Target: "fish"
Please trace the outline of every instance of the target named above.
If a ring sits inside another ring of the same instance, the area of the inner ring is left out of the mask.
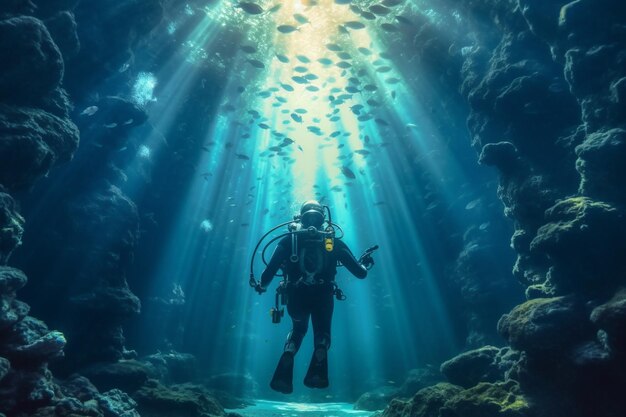
[[[389,84],[395,84],[401,81],[398,78],[392,77],[385,80],[385,82]]]
[[[313,133],[319,136],[323,135],[323,134],[320,128],[316,126],[308,126],[307,129],[308,130],[312,133]]]
[[[108,124],[104,124],[104,127],[108,129],[112,129],[118,126],[118,124],[116,123],[112,123]]]
[[[283,5],[279,3],[275,5],[266,11],[269,13],[274,13],[279,10],[282,6]]]
[[[349,93],[358,93],[361,91],[357,88],[352,86],[349,86],[344,89]]]
[[[398,32],[399,30],[399,28],[393,24],[389,23],[382,23],[381,26],[381,28],[387,32]]]
[[[277,28],[277,29],[280,33],[287,34],[291,33],[298,30],[298,28],[292,25],[279,25]]]
[[[290,61],[288,57],[282,54],[276,54],[276,57],[280,62],[284,63],[288,63]]]
[[[370,12],[366,11],[362,11],[360,14],[361,17],[368,20],[374,20],[377,18],[376,15]]]
[[[376,117],[375,122],[378,124],[382,126],[389,126],[389,123],[383,119],[377,118]]]
[[[301,62],[306,64],[311,62],[309,58],[303,55],[296,55],[296,58]]]
[[[255,53],[257,52],[257,48],[252,45],[243,45],[239,48],[242,50],[247,53]]]
[[[392,70],[392,68],[388,66],[381,66],[376,69],[376,72],[380,73],[384,73],[388,72]]]
[[[359,150],[355,150],[354,153],[365,156],[365,155],[369,155],[371,152],[365,149],[357,149]]]
[[[294,19],[299,23],[304,24],[310,23],[310,22],[307,17],[301,14],[297,13],[293,15]]]
[[[341,169],[342,172],[347,178],[354,179],[356,178],[356,176],[352,170],[345,166],[344,165]]]
[[[478,206],[481,202],[481,200],[480,198],[467,203],[467,204],[465,207],[466,210],[471,210]]]
[[[308,72],[308,68],[307,68],[303,66],[297,66],[293,68],[294,71],[300,73],[304,73]]]
[[[327,58],[321,58],[316,61],[320,63],[323,65],[330,65],[334,62],[333,61]]]
[[[384,6],[375,4],[369,7],[370,12],[374,13],[376,15],[382,16],[386,15],[392,11],[388,8]]]
[[[301,76],[293,76],[292,79],[295,82],[299,84],[307,84],[309,81],[305,78]]]
[[[256,59],[247,59],[247,62],[255,68],[260,69],[264,69],[265,67],[265,65],[260,61]]]
[[[261,14],[264,12],[263,8],[259,5],[255,3],[251,2],[239,2],[237,6],[238,7],[240,8],[245,12],[249,14],[256,15]]]
[[[376,86],[372,84],[368,84],[363,87],[364,90],[372,92],[377,90],[377,86]]]
[[[238,159],[245,160],[249,160],[250,158],[249,156],[242,154],[235,154],[235,155]]]
[[[302,117],[296,113],[292,113],[291,116],[291,118],[295,121],[299,123],[302,123]]]
[[[292,92],[294,91],[294,87],[288,84],[281,83],[281,86],[285,91]]]
[[[305,89],[312,92],[316,92],[320,90],[318,87],[311,85],[310,85],[305,88]]]
[[[82,115],[91,116],[95,114],[99,109],[97,106],[90,106],[86,108],[79,114]]]
[[[328,44],[326,44],[326,48],[331,51],[337,52],[342,50],[342,48],[336,44],[330,43]]]
[[[361,23],[363,22],[355,21],[350,21],[342,23],[344,26],[349,28],[352,29],[356,30],[365,28],[365,24]]]
[[[264,123],[259,123],[258,126],[263,129],[267,129],[266,130],[270,128],[270,126]]]
[[[369,48],[362,47],[358,47],[357,50],[364,55],[368,56],[372,54],[371,50],[367,49]]]
[[[346,61],[341,61],[337,63],[336,66],[340,68],[345,69],[352,67],[352,65]]]
[[[357,104],[350,107],[354,114],[358,115],[360,111],[361,110],[365,107],[364,106],[360,104]]]
[[[298,108],[294,110],[296,113],[301,114],[306,114],[308,111],[306,109],[300,108]]]
[[[310,81],[315,80],[319,78],[317,75],[310,73],[304,76],[305,79]]]
[[[382,3],[383,5],[389,7],[393,7],[401,4],[405,1],[403,0],[383,0]]]

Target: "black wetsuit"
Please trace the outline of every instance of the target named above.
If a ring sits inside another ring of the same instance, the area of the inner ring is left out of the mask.
[[[334,284],[336,272],[337,261],[341,262],[352,274],[361,279],[366,277],[367,271],[356,259],[345,243],[338,239],[334,239],[334,249],[327,253],[321,240],[307,242],[306,238],[298,237],[299,262],[292,262],[290,258],[292,254],[292,238],[288,236],[280,241],[261,277],[261,285],[266,288],[281,267],[287,277],[288,287],[288,295],[287,310],[293,322],[293,327],[287,338],[285,345],[285,351],[295,354],[299,349],[308,328],[309,317],[311,318],[314,334],[314,343],[316,347],[324,346],[328,350],[331,340],[331,323],[334,305]],[[313,282],[305,283],[307,277],[303,269],[316,272],[308,277]],[[315,261],[310,264],[306,264],[310,257]],[[309,256],[302,251],[306,248],[309,252]]]

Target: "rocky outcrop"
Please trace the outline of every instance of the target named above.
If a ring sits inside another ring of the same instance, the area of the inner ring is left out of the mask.
[[[468,388],[472,387],[481,382],[494,382],[508,379],[507,373],[519,358],[519,353],[507,347],[503,348],[499,348],[492,346],[484,346],[484,347],[465,352],[441,364],[441,371],[449,381],[453,384]]]
[[[515,382],[511,381],[507,383],[481,383],[471,388],[465,390],[457,386],[445,383],[441,383],[421,390],[409,401],[399,400],[394,400],[382,414],[383,417],[513,417],[527,416],[530,409],[527,399],[523,396]]]
[[[0,414],[15,415],[19,412],[33,413],[38,410],[62,408],[63,404],[76,403],[76,399],[62,394],[59,386],[48,369],[48,362],[63,355],[66,339],[61,332],[49,330],[43,322],[28,315],[30,307],[16,298],[16,292],[26,284],[27,278],[21,271],[10,267],[0,266],[0,303],[1,307],[0,320]],[[78,402],[75,409],[83,409],[82,404]]]
[[[137,238],[138,218],[136,206],[110,181],[101,182],[96,171],[97,183],[60,202],[63,209],[45,213],[48,229],[34,229],[51,237],[49,250],[25,265],[40,294],[46,294],[45,302],[37,307],[38,311],[55,311],[50,317],[56,326],[55,316],[73,317],[61,332],[49,330],[45,323],[28,315],[29,307],[15,298],[15,291],[26,283],[26,275],[16,269],[0,266],[0,299],[2,303],[0,322],[0,412],[15,416],[17,411],[28,414],[52,416],[81,415],[96,417],[137,416],[136,403],[121,391],[115,389],[102,393],[88,387],[88,381],[74,376],[67,387],[53,378],[47,364],[54,360],[58,363],[65,353],[74,367],[96,359],[113,361],[131,355],[125,348],[121,322],[140,311],[140,301],[130,290],[125,275]],[[73,159],[79,149],[79,130],[70,118],[73,108],[66,90],[68,69],[74,67],[82,47],[94,39],[79,38],[81,22],[76,19],[79,0],[11,1],[0,4],[0,188],[0,265],[4,265],[23,238],[24,220],[14,199],[16,194],[25,199],[24,191],[33,187],[40,178],[59,174],[52,169]],[[120,149],[130,130],[146,120],[145,112],[132,108],[130,117],[120,121],[117,129],[100,129],[118,142],[106,149]],[[129,102],[120,98],[103,98],[101,104],[110,117],[122,117],[117,109],[128,110]],[[129,31],[141,27],[140,33],[146,34],[152,27],[147,20],[135,21],[128,15]],[[53,257],[63,251],[60,244],[66,234],[75,245],[63,260]],[[45,194],[52,199],[69,197],[55,187],[45,186]],[[136,2],[144,11],[160,9],[158,2]],[[82,61],[83,79],[94,72]],[[90,246],[91,233],[97,233],[103,239]],[[39,286],[43,281],[55,289],[48,294]],[[65,220],[57,230],[50,222],[52,218]],[[64,273],[65,282],[59,282],[54,270]],[[88,51],[92,56],[106,51],[93,48]],[[77,184],[87,185],[88,179],[82,175]],[[116,226],[108,223],[114,216],[118,221]],[[78,263],[90,266],[86,268],[73,268]],[[110,2],[105,7],[116,6],[116,2]],[[56,270],[55,265],[68,266]],[[82,26],[90,31],[96,27]]]
[[[624,203],[626,176],[623,162],[626,115],[623,104],[626,72],[624,65],[626,8],[618,0],[548,0],[481,0],[456,3],[468,34],[460,51],[462,57],[460,90],[469,105],[468,128],[481,164],[495,167],[500,173],[498,195],[516,228],[510,243],[518,256],[512,272],[525,289],[527,300],[499,319],[498,331],[511,346],[501,366],[497,366],[498,348],[486,347],[466,352],[442,364],[442,371],[450,381],[467,388],[459,393],[451,392],[426,412],[412,412],[409,403],[394,401],[386,412],[390,415],[469,416],[473,415],[608,416],[625,414],[626,404],[616,387],[625,385],[626,380],[616,369],[624,368],[624,323],[623,307],[624,267],[620,254],[624,253]],[[460,256],[458,267],[472,263]],[[442,5],[436,9],[443,14],[451,11]],[[424,397],[419,399],[421,406],[428,403]]]
[[[184,416],[201,417],[205,416],[218,417],[225,415],[223,408],[210,394],[206,389],[201,386],[190,384],[175,385],[168,387],[163,386],[155,380],[151,380],[133,395],[138,404],[142,416],[154,417],[175,415]]]
[[[24,224],[24,219],[17,210],[17,206],[14,200],[9,194],[5,193],[1,185],[0,188],[0,265],[4,265],[15,248],[21,244]]]

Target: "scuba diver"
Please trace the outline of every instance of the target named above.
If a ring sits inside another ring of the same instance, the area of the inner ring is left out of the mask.
[[[280,268],[283,272],[283,280],[278,287],[276,295],[276,307],[271,310],[273,323],[279,323],[285,309],[279,309],[279,297],[287,307],[288,313],[292,320],[292,329],[288,335],[284,347],[284,351],[279,361],[270,384],[273,390],[287,394],[293,391],[293,372],[294,358],[308,329],[309,321],[311,319],[314,335],[314,351],[303,384],[310,388],[325,388],[329,386],[327,354],[331,341],[331,323],[334,306],[334,298],[343,301],[346,297],[334,281],[338,266],[345,266],[356,278],[363,279],[374,264],[371,255],[379,246],[372,246],[357,260],[342,239],[344,233],[340,226],[332,222],[329,208],[314,200],[305,202],[301,207],[300,214],[295,216],[293,221],[278,225],[263,236],[254,251],[251,263],[250,284],[260,294],[265,292]],[[288,224],[288,232],[273,239],[265,246],[264,252],[272,242],[280,239],[261,277],[260,282],[255,281],[252,269],[254,255],[264,238],[275,229]],[[335,238],[335,226],[341,231],[341,236]],[[327,219],[324,208],[328,214]]]

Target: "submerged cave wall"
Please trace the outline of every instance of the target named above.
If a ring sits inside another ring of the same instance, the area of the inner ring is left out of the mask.
[[[0,6],[0,230],[0,265],[8,261],[24,270],[32,282],[21,291],[33,306],[33,312],[63,332],[49,331],[44,323],[27,315],[29,307],[15,298],[15,292],[26,284],[26,275],[16,268],[0,266],[0,296],[3,305],[0,333],[0,415],[87,415],[95,417],[138,416],[136,408],[147,415],[168,411],[188,415],[223,415],[223,410],[205,387],[188,385],[169,388],[147,378],[159,378],[166,383],[189,382],[194,373],[192,356],[172,353],[154,355],[142,362],[128,359],[137,355],[129,349],[122,327],[139,314],[142,303],[130,288],[137,287],[143,297],[150,283],[134,280],[131,268],[142,228],[147,226],[145,211],[155,208],[158,216],[164,200],[183,201],[184,185],[196,174],[193,160],[200,145],[188,137],[202,138],[210,119],[199,115],[212,114],[220,97],[221,83],[210,62],[198,70],[197,86],[184,107],[190,122],[174,128],[178,134],[154,165],[160,168],[141,176],[144,194],[133,194],[135,184],[127,185],[130,174],[124,171],[140,147],[134,132],[140,129],[143,136],[154,131],[145,111],[130,99],[133,82],[142,71],[157,71],[177,49],[178,39],[171,37],[166,45],[152,42],[151,33],[169,11],[185,7],[185,2],[152,0],[85,2],[77,0],[3,2]],[[154,352],[156,341],[145,341],[144,351]],[[177,203],[166,205],[164,217],[176,209]],[[78,148],[79,128],[82,140]]]
[[[626,78],[626,6],[618,0],[591,1],[479,0],[434,8],[443,14],[458,13],[461,17],[458,23],[467,35],[460,45],[451,40],[448,52],[462,56],[461,83],[457,86],[469,105],[468,126],[473,147],[478,151],[480,164],[496,167],[501,177],[497,193],[516,229],[510,243],[518,255],[512,273],[525,288],[527,300],[499,319],[497,330],[510,346],[500,349],[489,346],[470,351],[442,364],[441,370],[452,384],[443,383],[421,390],[410,401],[394,400],[383,415],[388,416],[614,416],[626,414],[626,403],[621,393],[626,385],[624,332],[626,324],[624,310],[626,277],[623,255],[626,244],[624,208],[625,185],[624,87]]]

